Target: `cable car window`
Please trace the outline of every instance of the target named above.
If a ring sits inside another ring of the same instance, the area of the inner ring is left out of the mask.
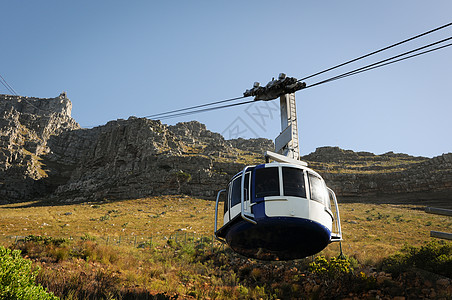
[[[321,203],[323,204],[328,203],[326,202],[330,200],[329,199],[326,187],[322,180],[316,176],[309,173],[308,172],[310,187],[311,195],[311,199]]]
[[[228,196],[226,196],[224,200],[224,214],[226,214],[228,210]],[[228,188],[229,190],[229,185]]]
[[[277,166],[271,168],[263,168],[255,170],[255,197],[258,198],[270,196],[280,196],[279,183],[279,175]]]
[[[239,176],[234,180],[232,184],[231,199],[231,207],[232,207],[240,203],[241,201],[241,184],[242,176]]]
[[[249,172],[245,174],[245,201],[249,200],[250,186],[250,172]]]
[[[283,188],[285,196],[294,196],[299,197],[306,198],[306,193],[304,175],[303,170],[295,168],[282,167],[283,179]]]

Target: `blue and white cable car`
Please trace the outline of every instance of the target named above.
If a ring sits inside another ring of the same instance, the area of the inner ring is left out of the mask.
[[[232,178],[226,189],[218,191],[215,209],[215,237],[226,243],[236,252],[249,257],[265,260],[286,260],[302,258],[318,253],[330,243],[342,240],[339,212],[336,197],[333,191],[327,187],[321,176],[313,170],[307,167],[307,163],[300,161],[295,96],[294,92],[306,86],[293,78],[289,78],[281,73],[278,80],[272,80],[264,88],[255,83],[253,89],[245,91],[244,96],[255,96],[255,100],[269,101],[280,95],[281,125],[281,134],[275,139],[275,151],[281,154],[267,151],[265,155],[267,163],[246,167]],[[227,193],[224,202],[223,227],[217,229],[219,200],[222,193]],[[275,161],[269,163],[270,158]]]
[[[217,230],[217,217],[215,221],[215,234],[217,238],[225,242],[236,252],[246,256],[266,260],[287,260],[307,257],[323,250],[329,243],[341,240],[341,233],[338,207],[334,192],[328,188],[320,175],[306,166],[307,164],[300,161],[295,161],[291,163],[281,162],[275,162],[246,167],[232,178],[226,190],[222,190],[218,193],[216,204],[216,218],[218,213],[219,198],[222,193],[226,193],[224,204],[223,226]],[[274,158],[278,154],[266,152]],[[284,161],[290,160],[284,157]]]

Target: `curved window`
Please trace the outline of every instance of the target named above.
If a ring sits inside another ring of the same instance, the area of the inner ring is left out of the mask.
[[[279,176],[278,167],[272,167],[270,168],[263,168],[255,170],[255,197],[260,198],[270,196],[280,196]]]
[[[226,197],[228,196],[224,197],[224,214],[226,214],[229,208],[228,207],[228,197]]]
[[[320,178],[312,174],[308,173],[310,188],[311,199],[326,205],[327,201],[329,201],[329,197],[328,192],[324,183]]]
[[[233,180],[233,181],[229,183],[229,191],[228,198],[230,201],[230,206],[229,208],[241,203],[241,189],[242,177],[241,175],[237,177]],[[249,172],[245,174],[244,191],[245,189],[245,201],[249,200],[249,191],[250,179],[249,181],[250,176],[250,172]],[[225,211],[227,210],[226,208]]]
[[[239,176],[234,180],[232,184],[231,199],[231,207],[232,207],[240,203],[241,201],[241,184],[242,176]]]
[[[282,168],[283,180],[283,188],[285,196],[294,196],[299,197],[306,198],[306,193],[304,175],[303,170],[295,168],[284,167]]]

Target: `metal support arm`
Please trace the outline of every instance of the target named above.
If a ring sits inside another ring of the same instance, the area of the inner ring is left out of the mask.
[[[226,192],[226,189],[221,189],[217,194],[216,202],[215,207],[215,219],[214,230],[215,238],[218,240],[223,242],[217,235],[217,230],[218,212],[218,208],[219,200],[221,193]]]
[[[329,193],[332,197],[334,202],[336,214],[336,220],[337,232],[332,233],[331,238],[331,242],[335,242],[342,241],[342,235],[340,219],[339,210],[337,200],[335,194],[333,190],[329,188],[327,188]]]

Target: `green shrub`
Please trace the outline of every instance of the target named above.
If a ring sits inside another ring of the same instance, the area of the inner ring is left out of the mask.
[[[0,246],[0,299],[59,299],[51,293],[47,293],[41,285],[37,285],[35,281],[38,271],[37,269],[33,270],[31,265],[31,261],[21,257],[19,250],[12,250]]]
[[[174,173],[174,175],[179,182],[183,183],[188,182],[190,181],[192,177],[191,174],[184,172],[181,170],[179,171]]]
[[[64,243],[67,242],[67,239],[63,238],[56,238],[45,236],[38,235],[38,236],[33,235],[29,235],[24,238],[24,242],[28,242],[41,243],[47,245],[51,245],[60,246]]]
[[[337,257],[332,257],[329,261],[323,256],[317,256],[313,262],[309,264],[309,271],[320,276],[335,279],[345,274],[351,273],[353,270],[350,263],[349,259],[340,257],[336,258]]]
[[[443,241],[431,241],[420,247],[406,246],[402,249],[400,253],[395,254],[384,259],[381,264],[381,268],[385,271],[397,275],[408,269],[413,267],[418,268],[448,277],[452,277],[452,243]]]
[[[81,237],[80,237],[82,241],[96,241],[96,237],[91,235],[87,233],[85,233],[85,235]]]

